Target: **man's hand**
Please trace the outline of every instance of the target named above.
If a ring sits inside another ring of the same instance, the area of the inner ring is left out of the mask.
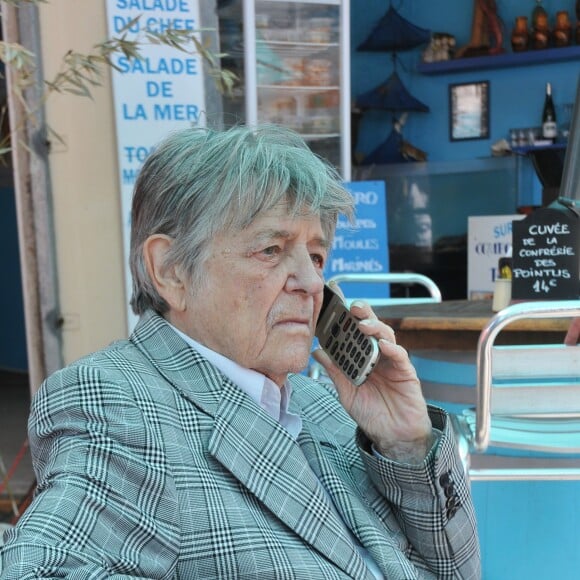
[[[578,344],[580,336],[580,317],[578,318],[574,318],[571,323],[564,340],[565,345],[574,346]]]
[[[320,349],[313,353],[314,358],[324,367],[335,385],[342,405],[373,443],[378,452],[394,460],[407,463],[421,463],[432,445],[432,428],[418,378],[405,349],[396,344],[395,335],[391,327],[379,321],[369,305],[361,301],[355,301],[351,307],[352,313],[361,320],[358,328],[366,335],[378,338],[381,355],[379,361],[366,381],[360,387],[355,387],[333,363],[329,356]]]

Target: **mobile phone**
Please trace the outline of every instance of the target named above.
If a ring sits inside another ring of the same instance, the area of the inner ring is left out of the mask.
[[[329,286],[325,284],[323,303],[316,327],[315,334],[322,348],[354,385],[359,386],[364,382],[376,364],[380,353],[377,340],[362,333],[358,328],[359,319],[352,315],[340,296],[333,291]]]

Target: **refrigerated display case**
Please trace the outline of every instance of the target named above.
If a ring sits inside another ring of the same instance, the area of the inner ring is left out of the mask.
[[[233,99],[225,99],[225,124],[241,121],[253,125],[262,122],[271,122],[290,127],[302,135],[313,151],[326,158],[337,167],[346,182],[351,178],[349,15],[348,0],[223,0],[219,10],[221,51],[228,55],[222,64],[237,73],[241,80]]]

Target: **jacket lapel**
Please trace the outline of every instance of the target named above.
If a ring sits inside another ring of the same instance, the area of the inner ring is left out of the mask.
[[[351,577],[364,578],[367,571],[365,564],[347,534],[343,523],[337,516],[300,448],[287,432],[244,393],[227,381],[222,388],[222,398],[216,413],[213,433],[209,443],[209,452],[273,513],[291,529]]]

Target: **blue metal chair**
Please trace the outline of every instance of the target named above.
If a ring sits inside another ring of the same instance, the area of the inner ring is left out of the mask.
[[[549,344],[535,345],[521,344],[505,346],[495,344],[496,337],[509,324],[519,319],[572,318],[580,316],[580,300],[565,301],[543,301],[512,304],[493,316],[480,334],[476,355],[476,404],[453,418],[466,466],[473,480],[525,480],[580,479],[580,345]]]
[[[336,282],[341,287],[348,283],[379,284],[396,284],[408,286],[417,285],[424,287],[427,291],[429,295],[425,297],[406,297],[394,298],[390,297],[378,298],[366,298],[362,296],[356,298],[365,300],[372,306],[384,306],[400,304],[407,304],[431,302],[442,302],[442,296],[440,290],[435,282],[430,278],[424,275],[412,272],[387,272],[389,273],[367,274],[340,274],[329,278],[328,282]]]

